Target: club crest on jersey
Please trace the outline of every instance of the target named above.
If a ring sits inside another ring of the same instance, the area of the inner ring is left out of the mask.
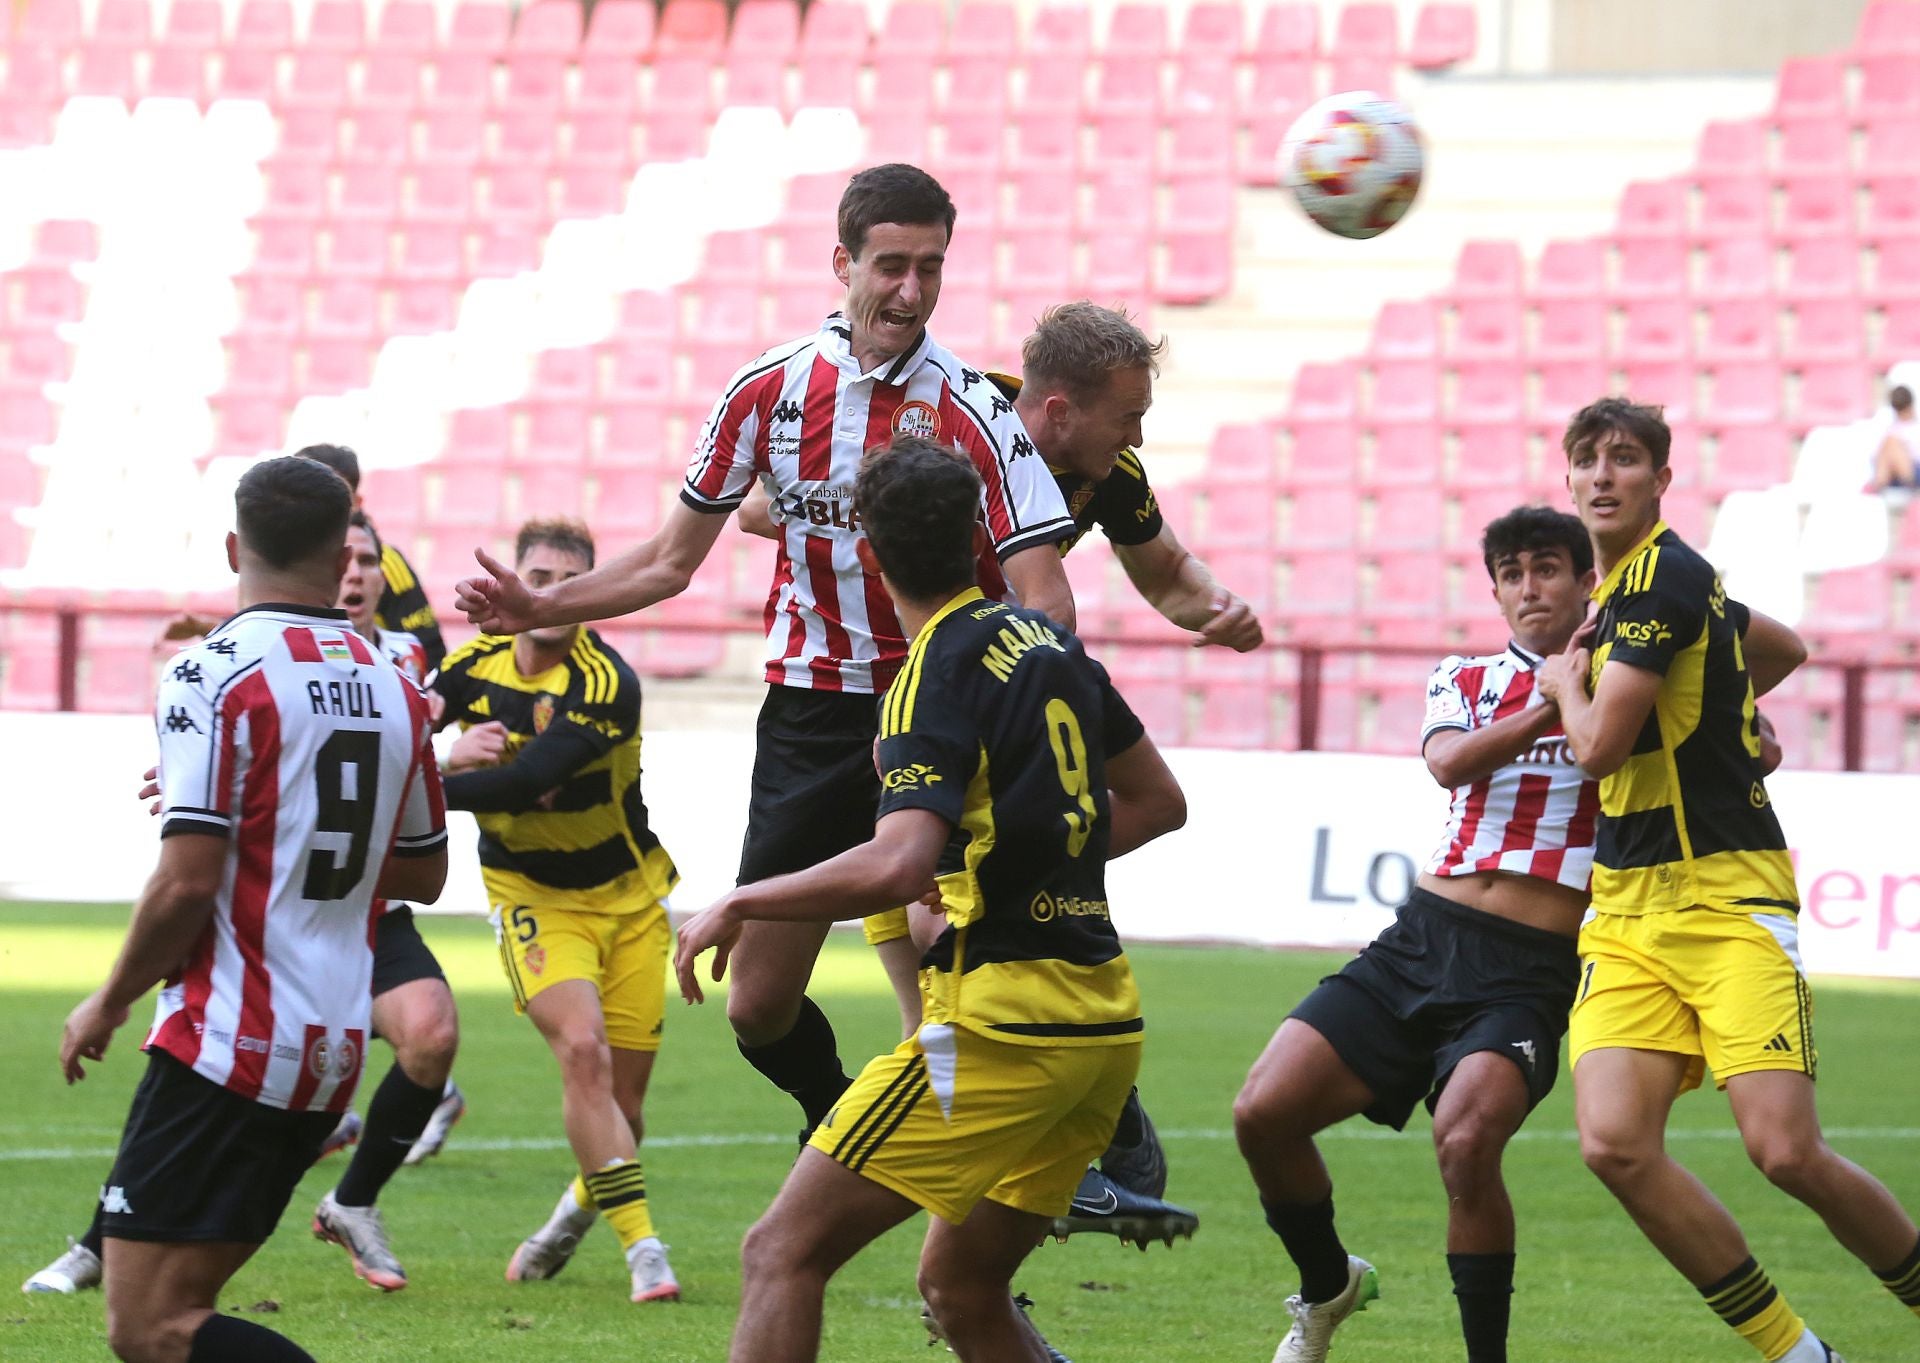
[[[555,702],[551,693],[542,693],[533,706],[533,724],[536,735],[544,733],[550,724],[555,711]]]
[[[310,1074],[317,1079],[324,1078],[328,1072],[333,1056],[332,1044],[324,1036],[315,1041],[308,1053],[307,1064]]]
[[[547,959],[547,955],[543,946],[536,942],[527,946],[524,953],[524,962],[529,972],[536,976],[542,976]]]
[[[339,1042],[334,1064],[337,1074],[343,1078],[350,1076],[357,1072],[359,1061],[357,1047],[350,1037]]]
[[[894,434],[933,440],[938,440],[942,428],[938,411],[928,403],[916,400],[904,403],[895,412],[892,424]]]

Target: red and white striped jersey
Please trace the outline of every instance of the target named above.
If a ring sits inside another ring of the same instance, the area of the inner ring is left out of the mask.
[[[1558,721],[1528,751],[1482,780],[1453,790],[1446,836],[1424,869],[1440,876],[1496,871],[1533,876],[1582,890],[1589,888],[1599,808],[1598,782],[1579,769]],[[1511,643],[1504,653],[1477,657],[1449,656],[1430,675],[1421,741],[1444,729],[1473,730],[1541,703],[1533,673],[1541,658]]]
[[[380,652],[351,630],[342,611],[261,604],[241,612],[172,660],[157,697],[163,837],[206,833],[230,840],[214,916],[160,996],[146,1046],[159,1047],[214,1082],[267,1106],[300,1110],[345,1110],[357,1082],[369,1033],[374,891],[386,857],[430,855],[446,843],[444,808],[425,698]]]
[[[427,676],[431,669],[427,652],[421,641],[410,633],[376,627],[376,647],[417,687],[424,688]]]
[[[969,369],[924,332],[915,349],[866,374],[851,354],[851,326],[837,313],[815,334],[769,350],[738,373],[713,409],[688,469],[681,499],[698,512],[724,513],[740,505],[757,476],[766,480],[782,536],[766,612],[769,682],[801,688],[862,693],[884,692],[905,656],[908,645],[879,577],[866,575],[855,554],[860,519],[852,501],[863,454],[902,432],[956,446],[970,457],[983,481],[982,513],[995,556],[982,564],[982,590],[1005,596],[998,564],[1013,553],[1070,536],[1074,526],[1056,485],[1011,404],[980,371]]]

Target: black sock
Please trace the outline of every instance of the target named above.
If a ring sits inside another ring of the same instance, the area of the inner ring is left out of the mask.
[[[1301,1272],[1300,1297],[1307,1303],[1322,1303],[1333,1299],[1347,1288],[1349,1256],[1335,1228],[1332,1196],[1315,1203],[1283,1203],[1261,1200],[1268,1224],[1281,1239],[1286,1251]]]
[[[78,1243],[98,1257],[103,1256],[103,1214],[97,1203],[90,1224]]]
[[[1920,1242],[1902,1263],[1884,1271],[1876,1271],[1876,1275],[1891,1292],[1906,1306],[1920,1315]]]
[[[1136,1087],[1131,1091],[1123,1106],[1115,1132],[1110,1142],[1111,1146],[1123,1149],[1130,1149],[1141,1144],[1145,1135],[1145,1118]]]
[[[413,1082],[396,1062],[388,1071],[369,1105],[364,1130],[348,1167],[333,1196],[344,1207],[370,1207],[401,1164],[441,1100],[444,1086],[424,1087]]]
[[[230,1316],[214,1314],[207,1318],[193,1336],[186,1363],[316,1363],[312,1355],[284,1336],[257,1324]]]
[[[742,1056],[769,1080],[801,1104],[809,1127],[818,1126],[851,1083],[837,1055],[837,1041],[830,1021],[811,997],[803,997],[796,1024],[784,1037],[760,1047],[737,1043]]]
[[[1507,1363],[1507,1344],[1515,1259],[1514,1254],[1448,1254],[1446,1258],[1456,1294],[1469,1363]]]

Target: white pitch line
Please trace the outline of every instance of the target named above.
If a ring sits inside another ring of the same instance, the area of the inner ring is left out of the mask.
[[[719,1133],[648,1137],[642,1149],[725,1148],[749,1146],[785,1146],[794,1139],[789,1135],[762,1133]],[[558,1137],[458,1139],[451,1147],[461,1151],[490,1152],[550,1152],[568,1149],[567,1140]],[[0,1163],[113,1159],[116,1148],[41,1147],[0,1150]],[[1834,1141],[1912,1140],[1920,1137],[1920,1127],[1865,1126],[1829,1128],[1823,1134]],[[1333,1128],[1317,1138],[1331,1140],[1415,1140],[1419,1133],[1402,1133],[1379,1127],[1354,1125]],[[1667,1139],[1674,1142],[1738,1140],[1739,1132],[1731,1126],[1718,1128],[1688,1128],[1668,1130]],[[1578,1133],[1571,1128],[1524,1128],[1512,1138],[1517,1142],[1577,1143]],[[1169,1129],[1160,1133],[1163,1139],[1175,1141],[1223,1141],[1235,1139],[1230,1128]]]

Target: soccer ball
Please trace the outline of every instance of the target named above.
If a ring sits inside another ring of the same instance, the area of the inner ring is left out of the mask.
[[[1421,186],[1425,155],[1416,125],[1402,106],[1366,90],[1330,95],[1305,110],[1290,127],[1279,154],[1282,180],[1307,216],[1326,231],[1355,240],[1374,237],[1397,223],[1410,208]]]

